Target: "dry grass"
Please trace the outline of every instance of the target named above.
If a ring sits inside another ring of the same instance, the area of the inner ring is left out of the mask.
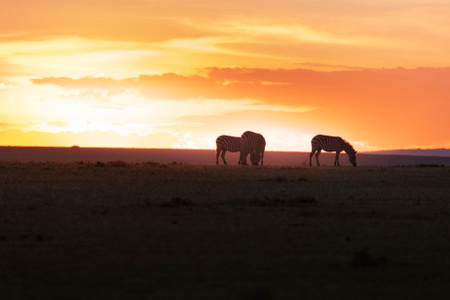
[[[114,299],[284,299],[303,298],[326,299],[342,297],[372,299],[441,299],[448,295],[450,257],[450,210],[448,198],[450,194],[450,168],[433,166],[405,167],[322,168],[213,166],[148,163],[128,163],[119,161],[107,163],[34,163],[0,162],[0,299],[54,298],[77,299],[105,298]]]

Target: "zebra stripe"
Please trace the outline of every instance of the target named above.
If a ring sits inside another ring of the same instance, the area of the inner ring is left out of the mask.
[[[225,165],[227,165],[227,163],[225,159],[225,155],[227,151],[231,152],[235,152],[240,151],[242,156],[243,142],[243,140],[239,137],[230,136],[226,135],[220,135],[216,140],[216,164],[219,164],[219,161],[218,161],[220,153],[222,153],[221,157]],[[240,164],[240,158],[239,160],[238,164],[239,162]]]
[[[356,153],[357,153],[353,147],[349,142],[345,140],[340,137],[334,136],[321,135],[317,135],[311,140],[312,150],[310,156],[310,167],[312,164],[312,157],[316,152],[316,161],[318,166],[320,166],[318,158],[322,150],[329,152],[336,152],[336,155],[334,165],[336,166],[340,166],[339,161],[339,156],[340,152],[345,151],[349,157],[349,160],[352,165],[356,167]]]
[[[247,156],[250,152],[250,158],[253,165],[258,165],[260,160],[263,167],[263,162],[264,154],[266,143],[265,138],[261,134],[249,131],[245,131],[241,137],[243,141],[244,146],[244,150],[241,154],[241,163],[245,165],[247,164]]]

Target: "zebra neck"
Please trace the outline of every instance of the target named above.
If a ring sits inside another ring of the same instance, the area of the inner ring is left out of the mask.
[[[349,155],[355,154],[356,152],[352,146],[350,144],[346,143],[344,146],[344,151]]]

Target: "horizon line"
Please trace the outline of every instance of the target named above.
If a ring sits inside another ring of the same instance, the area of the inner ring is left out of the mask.
[[[77,149],[118,149],[141,150],[188,150],[211,151],[215,151],[215,148],[168,148],[146,147],[114,147],[106,146],[102,147],[96,146],[81,146],[77,145],[67,146],[36,146],[27,145],[29,146],[17,145],[0,145],[0,148],[51,148],[72,149],[76,150]],[[441,147],[439,148],[399,148],[393,149],[371,150],[366,150],[358,151],[358,153],[371,154],[380,154],[383,152],[413,151],[450,151],[450,148]],[[294,152],[292,153],[301,152],[311,152],[308,150],[300,150],[296,151],[288,150],[265,150],[265,152]]]

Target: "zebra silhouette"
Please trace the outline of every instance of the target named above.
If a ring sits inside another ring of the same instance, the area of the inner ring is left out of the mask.
[[[226,135],[220,135],[216,140],[216,164],[219,164],[219,155],[222,153],[221,157],[225,165],[227,165],[227,163],[225,159],[225,155],[227,151],[232,152],[236,152],[240,151],[242,156],[243,144],[243,140],[239,137],[232,136]],[[240,163],[240,157],[238,163]]]
[[[316,161],[318,166],[320,166],[319,161],[319,156],[322,150],[329,152],[336,152],[336,155],[334,163],[335,166],[340,166],[339,161],[339,156],[340,152],[345,151],[349,157],[350,163],[355,167],[357,166],[356,159],[356,154],[357,152],[349,142],[337,136],[317,135],[311,140],[312,150],[310,156],[310,167],[312,164],[312,158],[315,152]]]
[[[261,161],[261,165],[263,166],[264,153],[266,144],[265,138],[261,134],[249,131],[245,131],[241,136],[244,145],[244,149],[241,153],[241,157],[240,162],[244,165],[248,164],[246,162],[248,154],[250,154],[250,159],[253,165],[258,165],[259,161]]]

